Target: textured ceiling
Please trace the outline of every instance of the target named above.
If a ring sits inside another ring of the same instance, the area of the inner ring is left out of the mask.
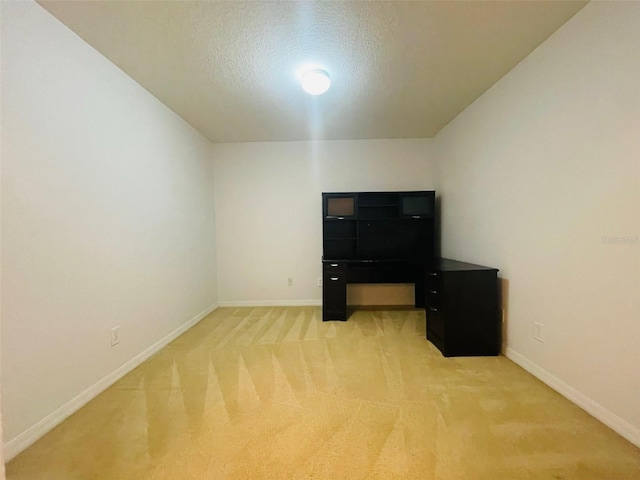
[[[39,1],[40,4],[213,142],[224,142],[432,137],[587,3],[580,1],[367,2],[121,1],[56,1]],[[305,94],[297,83],[296,70],[307,61],[321,65],[331,74],[332,86],[328,93],[315,98]]]

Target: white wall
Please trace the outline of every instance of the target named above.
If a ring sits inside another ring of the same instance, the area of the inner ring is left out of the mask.
[[[220,144],[214,146],[215,169],[216,225],[218,248],[218,275],[220,304],[320,304],[321,291],[316,282],[321,273],[322,241],[322,210],[321,193],[325,191],[430,190],[435,186],[435,167],[430,140],[385,140]],[[408,303],[407,298],[413,301],[410,287],[396,287],[384,287],[385,292],[378,291],[373,295],[375,303]],[[368,303],[372,296],[364,291],[350,289],[350,303]],[[287,286],[288,277],[295,279],[292,287]]]
[[[592,2],[444,129],[435,139],[439,157],[439,179],[442,202],[443,255],[501,268],[500,276],[506,280],[507,354],[634,442],[640,443],[640,164],[640,2]],[[544,324],[544,344],[533,339],[534,321]],[[607,243],[611,237],[622,237],[614,243]]]
[[[216,301],[212,144],[38,5],[32,2],[2,2],[2,252],[2,401],[5,441],[9,442],[8,457],[33,440],[123,372],[168,335],[210,309]],[[110,328],[120,325],[121,344],[110,348]]]

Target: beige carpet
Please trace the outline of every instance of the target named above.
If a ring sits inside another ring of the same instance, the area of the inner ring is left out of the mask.
[[[422,310],[358,311],[346,322],[321,322],[319,307],[288,308],[221,308],[109,389],[7,465],[9,480],[64,479],[438,479],[449,480],[544,479],[609,480],[640,479],[640,451],[603,425],[503,357],[445,359],[425,338],[425,318]]]

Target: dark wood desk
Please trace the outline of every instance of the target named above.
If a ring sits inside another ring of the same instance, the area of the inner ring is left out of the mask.
[[[323,260],[323,320],[347,320],[346,289],[348,284],[401,283],[411,283],[415,285],[415,307],[420,308],[425,308],[425,263],[412,260],[393,259],[385,260]]]
[[[399,260],[323,260],[323,321],[336,320],[346,321],[348,317],[346,294],[347,284],[388,283],[413,283],[415,287],[415,307],[426,309],[426,326],[427,338],[446,356],[495,355],[500,354],[501,336],[501,324],[498,291],[497,269],[448,259],[438,258],[431,261]]]
[[[415,287],[415,307],[427,309],[427,337],[445,356],[460,355],[498,355],[500,348],[500,328],[497,286],[497,269],[435,257],[435,191],[406,191],[402,192],[354,192],[322,194],[323,240],[323,320],[347,320],[347,284],[388,283],[413,283]]]

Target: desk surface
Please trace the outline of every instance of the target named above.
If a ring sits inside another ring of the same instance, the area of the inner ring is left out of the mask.
[[[498,269],[445,258],[436,258],[432,260],[408,259],[381,259],[377,260],[359,259],[354,260],[326,259],[322,258],[322,263],[341,263],[350,266],[378,265],[383,266],[387,264],[409,263],[422,266],[427,269],[431,268],[435,270],[444,271],[485,271],[487,270],[498,271]]]

